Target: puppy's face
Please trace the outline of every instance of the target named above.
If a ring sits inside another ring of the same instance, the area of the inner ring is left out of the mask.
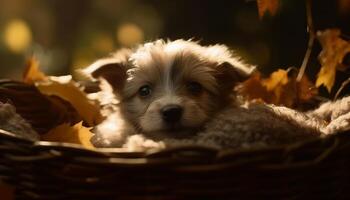
[[[220,61],[214,59],[210,59],[210,51],[209,47],[201,47],[195,43],[182,41],[166,43],[159,41],[154,43],[150,43],[142,46],[127,56],[127,62],[121,63],[115,63],[104,65],[104,69],[99,67],[92,75],[104,77],[113,87],[121,102],[120,105],[123,113],[128,120],[142,133],[154,138],[169,137],[173,137],[178,138],[190,136],[197,131],[218,111],[227,104],[234,85],[242,76],[241,72],[229,63]]]
[[[136,67],[129,70],[128,78],[123,91],[123,101],[122,105],[128,118],[139,128],[145,133],[151,135],[171,134],[174,137],[181,137],[200,128],[219,107],[220,97],[218,89],[218,84],[215,77],[215,73],[212,64],[201,60],[190,52],[175,54],[158,55],[159,52],[150,52],[151,58],[145,62],[139,60],[135,60]]]

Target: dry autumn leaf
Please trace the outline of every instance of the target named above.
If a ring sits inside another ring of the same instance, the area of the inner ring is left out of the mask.
[[[238,90],[239,93],[249,100],[260,100],[265,102],[274,104],[279,105],[283,105],[289,107],[294,107],[301,103],[304,103],[312,99],[317,93],[316,89],[308,79],[305,75],[300,82],[296,82],[296,74],[289,75],[288,71],[279,69],[271,74],[269,78],[262,79],[260,73],[256,73],[250,78],[246,81],[242,83]]]
[[[319,59],[321,66],[320,72],[318,73],[316,82],[316,86],[319,87],[323,84],[327,89],[330,92],[334,84],[336,75],[336,69],[341,70],[345,67],[342,64],[345,55],[350,52],[350,43],[344,40],[340,36],[342,32],[338,29],[328,29],[324,31],[319,31],[317,34],[318,39],[322,47],[322,51],[319,55]]]
[[[263,83],[269,92],[273,93],[272,97],[272,101],[274,104],[287,106],[288,107],[292,107],[296,101],[297,97],[296,85],[294,79],[295,81],[294,77],[289,77],[288,72],[288,71],[280,69],[278,69],[278,70],[272,73],[268,79],[263,80],[262,84]]]
[[[314,84],[309,80],[307,76],[304,75],[299,82],[296,82],[297,86],[298,96],[299,102],[304,103],[302,102],[307,102],[309,101],[318,94],[318,91]]]
[[[93,126],[97,124],[102,121],[102,116],[101,116],[99,108],[97,104],[88,99],[87,95],[80,89],[78,84],[71,79],[73,78],[69,75],[65,76],[55,77],[49,77],[49,81],[41,82],[36,82],[35,84],[39,91],[46,95],[54,95],[59,97],[69,102],[75,108],[82,118],[89,126]]]
[[[23,76],[23,82],[30,84],[33,84],[34,82],[41,81],[45,81],[47,80],[47,76],[43,73],[41,72],[39,68],[39,64],[38,60],[33,57],[32,57],[28,59],[25,66],[25,70]]]
[[[268,13],[272,16],[276,15],[277,12],[279,7],[279,0],[257,0],[258,11],[260,19],[263,18],[266,13]]]
[[[242,95],[249,100],[261,100],[265,102],[271,102],[271,93],[267,91],[266,87],[262,84],[262,78],[260,73],[259,72],[255,72],[250,78],[241,84],[238,88],[238,92]]]
[[[80,122],[72,126],[68,124],[62,124],[51,130],[48,133],[41,136],[42,137],[41,139],[45,141],[64,142],[69,143],[80,144],[86,148],[90,148],[90,149],[94,148],[90,141],[92,134],[90,131],[92,128],[83,127],[82,122]]]
[[[42,94],[50,96],[57,96],[68,102],[72,105],[82,118],[89,126],[93,126],[97,124],[102,121],[102,117],[100,112],[99,107],[96,102],[90,100],[84,92],[80,88],[78,83],[74,81],[70,75],[57,77],[53,76],[47,76],[40,71],[37,63],[33,58],[30,65],[27,68],[24,78],[28,83],[33,83],[39,90]]]
[[[42,134],[47,133],[51,128],[55,127],[60,124],[67,122],[73,124],[83,120],[80,116],[70,103],[56,96],[47,96],[43,94],[33,85],[17,81],[6,80],[2,80],[0,83],[0,102],[11,102],[16,108],[16,112],[29,122],[37,133]]]

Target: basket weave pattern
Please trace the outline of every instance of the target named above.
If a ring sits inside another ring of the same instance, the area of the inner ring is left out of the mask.
[[[29,142],[12,135],[4,131],[0,131],[0,146],[1,150],[0,175],[6,182],[16,186],[17,199],[147,199],[290,199],[350,199],[350,137],[349,133],[342,133],[323,139],[318,139],[289,146],[237,151],[222,151],[196,146],[192,146],[151,153],[135,153],[119,152],[115,149],[94,151],[83,149],[75,145],[47,142]]]

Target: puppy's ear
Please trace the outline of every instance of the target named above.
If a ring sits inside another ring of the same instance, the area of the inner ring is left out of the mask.
[[[95,79],[103,79],[107,81],[111,86],[115,92],[119,92],[124,88],[125,82],[127,78],[128,60],[129,56],[131,53],[131,51],[127,49],[122,49],[116,53],[111,55],[111,57],[98,60],[91,65],[85,69],[84,68],[83,73]]]
[[[251,74],[255,71],[255,67],[246,66],[240,62],[238,66],[233,65],[229,62],[224,62],[217,66],[216,71],[216,78],[221,92],[226,93],[231,93],[233,89],[236,85],[237,83],[242,82],[249,78]]]
[[[110,63],[99,66],[95,71],[94,70],[91,74],[92,77],[97,79],[102,78],[104,79],[112,86],[113,90],[117,91],[117,92],[122,90],[124,86],[125,82],[127,78],[126,71],[126,67],[124,63]]]

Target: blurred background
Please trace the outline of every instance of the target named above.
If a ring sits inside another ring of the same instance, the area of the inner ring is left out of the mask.
[[[72,73],[77,69],[88,65],[95,60],[123,46],[131,46],[146,41],[162,38],[175,40],[181,38],[198,40],[203,44],[223,43],[235,49],[240,56],[248,62],[259,66],[260,70],[267,74],[278,68],[299,67],[302,62],[307,46],[308,35],[306,29],[305,0],[280,0],[279,11],[275,16],[259,18],[256,0],[213,1],[209,0],[178,0],[174,1],[154,0],[76,0],[72,1],[52,0],[0,0],[0,78],[7,78],[20,79],[23,71],[25,59],[33,54],[38,58],[44,71],[51,75],[60,75]],[[346,34],[350,35],[349,0],[313,0],[313,18],[316,31],[327,28],[338,27]],[[321,47],[316,43],[307,71],[314,79],[320,67],[316,59]],[[338,78],[343,79],[349,77],[347,72]]]

